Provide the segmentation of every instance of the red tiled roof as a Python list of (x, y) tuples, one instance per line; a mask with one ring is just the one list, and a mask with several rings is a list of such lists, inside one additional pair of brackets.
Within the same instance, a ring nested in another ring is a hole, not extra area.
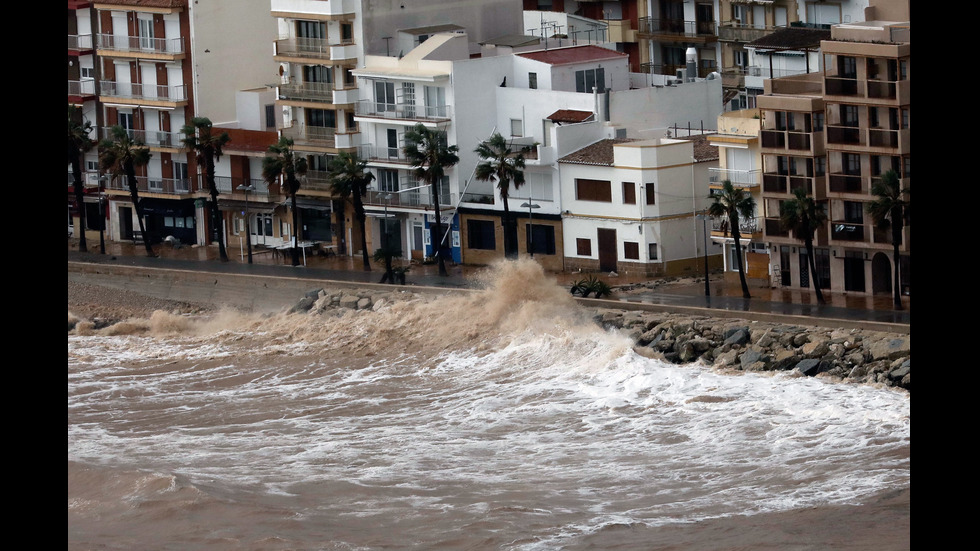
[(554, 122), (561, 122), (574, 123), (583, 122), (594, 116), (593, 113), (589, 111), (574, 110), (566, 109), (560, 109), (545, 118)]
[(614, 161), (614, 156), (613, 145), (618, 144), (636, 141), (635, 139), (604, 139), (569, 154), (559, 160), (559, 162), (566, 163), (594, 165), (608, 166), (612, 166)]
[(572, 47), (521, 53), (516, 55), (552, 65), (560, 65), (578, 63), (608, 59), (614, 59), (625, 58), (626, 54), (621, 53), (594, 45)]

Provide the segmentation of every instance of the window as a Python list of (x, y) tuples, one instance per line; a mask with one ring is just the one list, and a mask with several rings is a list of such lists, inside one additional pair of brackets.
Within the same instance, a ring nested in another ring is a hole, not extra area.
[(265, 105), (265, 120), (266, 128), (275, 128), (276, 125), (275, 120), (275, 108), (274, 104)]
[(736, 50), (734, 53), (734, 65), (744, 70), (748, 67), (748, 52), (744, 50)]
[(587, 179), (575, 179), (576, 189), (576, 200), (587, 201), (611, 202), (611, 183), (606, 181)]
[(600, 94), (605, 91), (604, 69), (602, 68), (584, 70), (575, 72), (576, 88), (576, 92), (583, 93), (591, 93), (595, 87)]
[(511, 132), (511, 136), (518, 137), (523, 136), (523, 124), (522, 120), (518, 119), (511, 119), (510, 122)]
[(340, 27), (341, 31), (341, 42), (344, 44), (348, 44), (353, 43), (353, 23), (341, 23)]
[(467, 221), (467, 241), (469, 249), (496, 250), (494, 221), (489, 220), (479, 220), (471, 219)]
[(658, 260), (658, 247), (656, 243), (649, 243), (649, 260)]
[(841, 124), (844, 126), (854, 127), (858, 126), (858, 109), (856, 105), (841, 105)]
[(548, 225), (529, 224), (525, 226), (526, 230), (526, 237), (529, 248), (533, 248), (533, 253), (538, 254), (551, 255), (555, 255), (555, 241), (554, 226)]
[(344, 77), (344, 86), (348, 88), (355, 86), (356, 82), (356, 77), (354, 76), (350, 67), (346, 67), (343, 69)]
[(813, 114), (814, 131), (823, 131), (824, 127), (825, 114), (823, 112), (819, 112)]
[(841, 78), (850, 78), (852, 79), (857, 77), (856, 70), (857, 63), (855, 57), (845, 56), (838, 56), (838, 73)]
[(639, 259), (639, 247), (637, 242), (623, 242), (624, 250), (624, 255), (626, 259), (637, 260)]
[(646, 205), (656, 205), (656, 200), (655, 185), (656, 184), (652, 183), (645, 184), (646, 201)]
[(94, 79), (94, 67), (80, 67), (80, 75), (82, 80), (89, 79)]
[(899, 76), (900, 80), (908, 80), (908, 60), (899, 60)]
[(831, 271), (830, 266), (830, 250), (826, 248), (814, 248), (814, 261), (817, 273), (814, 276), (814, 282), (820, 289), (828, 289), (831, 287), (830, 282)]
[(844, 201), (844, 221), (849, 223), (862, 224), (863, 220), (864, 204), (860, 202), (848, 201)]
[(332, 110), (312, 109), (305, 109), (307, 116), (307, 125), (313, 127), (336, 128), (336, 112)]
[(528, 76), (529, 80), (529, 88), (532, 89), (538, 89), (537, 74), (534, 72), (529, 72)]
[(326, 30), (324, 22), (314, 21), (296, 21), (296, 34), (298, 38), (321, 39), (326, 39)]
[(824, 176), (826, 173), (826, 157), (815, 157), (814, 160), (814, 176)]
[(585, 238), (576, 238), (576, 254), (579, 256), (592, 256), (591, 243), (591, 239)]
[(394, 111), (396, 100), (393, 82), (377, 81), (375, 83), (375, 98), (377, 105), (376, 107), (378, 112)]
[(425, 86), (424, 91), (424, 98), (426, 109), (426, 115), (429, 117), (446, 117), (447, 115), (445, 88), (430, 86)]
[(399, 189), (399, 185), (398, 172), (395, 170), (383, 169), (379, 169), (377, 177), (379, 189), (383, 192), (397, 192)]
[(636, 204), (635, 182), (622, 182), (623, 192), (623, 204)]
[(139, 33), (140, 47), (143, 49), (152, 49), (154, 45), (154, 29), (153, 20), (150, 18), (141, 18), (139, 20)]
[(303, 66), (303, 78), (304, 82), (328, 83), (332, 83), (332, 69), (329, 67), (321, 65), (316, 65), (314, 66)]
[(844, 173), (848, 175), (861, 175), (860, 155), (851, 153), (842, 153), (842, 161)]

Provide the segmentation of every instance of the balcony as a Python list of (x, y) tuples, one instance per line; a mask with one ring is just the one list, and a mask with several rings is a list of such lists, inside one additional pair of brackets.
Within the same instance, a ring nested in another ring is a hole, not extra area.
[[(741, 238), (749, 238), (756, 235), (762, 236), (762, 230), (756, 217), (751, 218), (739, 218), (739, 232)], [(732, 236), (729, 219), (723, 217), (713, 217), (711, 223), (711, 231), (713, 237), (722, 237), (726, 238)]]
[[(188, 178), (181, 179), (165, 178), (142, 176), (136, 176), (138, 191), (142, 193), (154, 193), (174, 195), (185, 195), (190, 193), (191, 189), (191, 180)], [(117, 190), (129, 192), (129, 187), (125, 176), (119, 176), (110, 180), (106, 188), (110, 190)]]
[(371, 144), (366, 144), (358, 147), (358, 154), (360, 158), (375, 162), (380, 162), (404, 164), (409, 164), (409, 161), (405, 155), (403, 149), (398, 147), (385, 147), (375, 146)]
[[(182, 141), (184, 137), (182, 133), (176, 132), (152, 131), (137, 129), (127, 129), (126, 132), (133, 141), (152, 147), (179, 148), (183, 147)], [(103, 139), (112, 139), (111, 127), (103, 127), (101, 133)]]
[(495, 201), (495, 194), (470, 193), (463, 193), (461, 201), (465, 203), (473, 203), (478, 204), (493, 205)]
[(730, 181), (736, 188), (749, 189), (756, 188), (761, 185), (762, 175), (762, 170), (739, 170), (716, 168), (709, 168), (709, 183), (712, 188), (720, 188), (725, 180)]
[[(415, 190), (399, 192), (389, 192), (373, 190), (369, 190), (364, 198), (364, 204), (369, 205), (394, 207), (427, 208), (435, 208), (428, 185)], [(455, 205), (456, 194), (440, 193), (440, 207), (451, 207)]]
[(136, 83), (118, 83), (114, 81), (101, 81), (101, 96), (122, 101), (156, 101), (173, 104), (187, 102), (186, 85), (171, 86), (161, 85), (147, 85)]
[(82, 98), (91, 96), (95, 97), (95, 81), (91, 79), (84, 80), (76, 81), (68, 80), (68, 96), (75, 98)]
[(78, 52), (92, 50), (94, 47), (94, 38), (92, 34), (82, 35), (74, 35), (68, 34), (68, 50), (71, 51)]
[(815, 190), (819, 190), (823, 180), (823, 176), (810, 176), (772, 173), (765, 173), (763, 176), (763, 192), (770, 193), (786, 194), (791, 193), (798, 189), (802, 189), (809, 195), (814, 195)]
[[(641, 73), (645, 73), (659, 75), (663, 75), (675, 77), (678, 71), (686, 69), (686, 64), (665, 64), (641, 63), (640, 68)], [(698, 67), (698, 78), (705, 78), (712, 72), (716, 71), (716, 67)]]
[(714, 21), (690, 21), (675, 19), (658, 19), (645, 17), (639, 19), (638, 38), (677, 42), (696, 42), (703, 43), (714, 42), (718, 39), (716, 27)]
[(840, 173), (834, 173), (830, 175), (830, 182), (829, 191), (837, 193), (846, 193), (859, 194), (863, 193), (863, 177), (859, 174), (855, 175)]
[(780, 27), (757, 26), (734, 21), (727, 21), (721, 23), (718, 28), (718, 38), (720, 41), (737, 42), (751, 42), (770, 34)]
[(114, 54), (131, 54), (161, 58), (172, 58), (185, 53), (183, 37), (171, 38), (152, 38), (136, 36), (117, 36), (110, 34), (99, 34), (97, 38), (100, 55), (112, 56)]
[(333, 127), (322, 127), (305, 125), (299, 124), (282, 129), (282, 135), (291, 139), (297, 142), (304, 142), (311, 145), (329, 148), (336, 148), (336, 143), (335, 135), (337, 129)]
[[(237, 190), (239, 186), (248, 183), (255, 189), (249, 192), (249, 196), (259, 196), (264, 200), (269, 194), (269, 188), (266, 182), (263, 180), (250, 179), (246, 181), (245, 179), (240, 177), (220, 176), (216, 176), (215, 181), (218, 192), (221, 194), (244, 193)], [(202, 189), (206, 189), (206, 184), (203, 184)]]
[(323, 102), (332, 104), (334, 96), (333, 83), (306, 82), (283, 84), (279, 86), (279, 98), (283, 100), (299, 100)]
[(304, 175), (305, 179), (302, 185), (304, 189), (308, 190), (323, 191), (332, 191), (332, 187), (330, 173), (326, 171), (313, 170), (309, 170)]
[(844, 221), (836, 221), (831, 223), (831, 239), (835, 241), (865, 242), (865, 229), (864, 224)]
[(346, 41), (338, 43), (329, 43), (326, 39), (314, 38), (295, 37), (275, 40), (275, 56), (308, 59), (314, 59), (322, 61), (336, 61), (356, 58), (353, 41)]
[(765, 233), (766, 237), (789, 237), (789, 231), (783, 228), (780, 218), (765, 218)]
[[(99, 188), (99, 182), (100, 174), (96, 172), (83, 171), (81, 175), (84, 188)], [(70, 169), (67, 174), (67, 184), (70, 191), (74, 188), (74, 176)]]
[(355, 116), (361, 117), (378, 118), (389, 120), (400, 120), (412, 122), (444, 122), (452, 119), (452, 106), (427, 106), (411, 104), (384, 103), (368, 100), (363, 100), (355, 103)]
[(823, 155), (823, 140), (819, 139), (821, 132), (811, 132), (791, 130), (783, 130), (763, 129), (761, 133), (761, 145), (764, 150), (779, 150), (777, 151), (766, 151), (774, 153), (785, 153), (794, 152), (797, 156), (800, 152), (812, 155)]
[[(859, 95), (858, 81), (854, 78), (849, 78), (827, 77), (825, 80), (825, 85), (826, 95), (831, 96), (852, 96)], [(863, 89), (861, 94), (863, 96)]]

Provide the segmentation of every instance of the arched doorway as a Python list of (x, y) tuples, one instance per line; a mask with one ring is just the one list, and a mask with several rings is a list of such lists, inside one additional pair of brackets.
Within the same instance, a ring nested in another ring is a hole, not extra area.
[(887, 255), (881, 252), (877, 252), (872, 259), (872, 290), (873, 294), (892, 294), (892, 268), (891, 263)]

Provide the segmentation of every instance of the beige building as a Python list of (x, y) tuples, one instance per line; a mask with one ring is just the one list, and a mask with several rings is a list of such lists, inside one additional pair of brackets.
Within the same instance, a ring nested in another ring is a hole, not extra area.
[[(878, 230), (866, 211), (873, 183), (890, 169), (899, 173), (903, 187), (910, 187), (910, 22), (896, 3), (888, 3), (881, 13), (907, 18), (896, 21), (877, 20), (833, 26), (831, 39), (821, 44), (823, 72), (766, 81), (765, 95), (757, 98), (762, 115), (763, 192), (766, 241), (769, 245), (772, 282), (775, 286), (805, 288), (817, 285), (835, 292), (888, 294), (898, 284), (906, 297), (910, 294), (910, 229), (906, 226), (901, 251), (899, 281), (893, 281), (891, 233)], [(813, 253), (817, 272), (811, 275), (806, 263), (807, 253), (800, 240), (779, 227), (779, 204), (801, 187), (825, 206), (829, 221), (817, 234)]]

